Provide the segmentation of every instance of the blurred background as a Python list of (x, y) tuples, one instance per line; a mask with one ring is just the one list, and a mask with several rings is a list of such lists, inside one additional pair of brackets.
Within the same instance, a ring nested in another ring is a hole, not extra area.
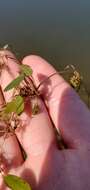
[(59, 70), (63, 69), (66, 65), (71, 64), (75, 66), (77, 70), (79, 70), (84, 79), (85, 84), (87, 87), (89, 93), (90, 91), (90, 87), (89, 83), (90, 79), (90, 70), (89, 72), (90, 66), (90, 0), (0, 0), (0, 47), (2, 47), (8, 43), (11, 48), (19, 57), (23, 57), (29, 54), (34, 54), (42, 56)]

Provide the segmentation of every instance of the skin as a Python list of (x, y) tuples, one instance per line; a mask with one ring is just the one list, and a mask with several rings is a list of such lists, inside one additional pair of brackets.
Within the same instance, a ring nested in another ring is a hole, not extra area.
[[(90, 112), (84, 103), (80, 99), (74, 91), (64, 80), (60, 75), (55, 75), (42, 85), (39, 90), (42, 94), (45, 103), (40, 99), (38, 99), (38, 103), (40, 108), (40, 113), (32, 117), (31, 114), (30, 103), (31, 102), (27, 101), (24, 112), (21, 116), (21, 119), (23, 126), (21, 129), (16, 129), (15, 135), (10, 135), (7, 139), (0, 138), (0, 151), (3, 156), (3, 161), (5, 169), (5, 172), (13, 174), (20, 176), (28, 181), (31, 185), (33, 190), (73, 190), (90, 190), (90, 171), (89, 167), (90, 159)], [(22, 62), (31, 66), (33, 70), (33, 75), (35, 82), (36, 86), (46, 77), (57, 71), (47, 62), (40, 57), (31, 55), (24, 58)], [(9, 58), (7, 62), (10, 72), (6, 69), (3, 70), (0, 79), (0, 84), (3, 90), (10, 81), (15, 78), (18, 73), (18, 64)], [(68, 148), (63, 150), (59, 150), (56, 143), (56, 140), (52, 124), (53, 121), (53, 124), (62, 135), (62, 137), (67, 145)], [(19, 141), (27, 154), (27, 158), (24, 162), (18, 142)], [(7, 92), (3, 92), (6, 101), (11, 100), (12, 91)], [(3, 180), (1, 175), (0, 178), (0, 189), (5, 190), (9, 189), (4, 185)], [(4, 52), (13, 56), (10, 52), (6, 51)], [(0, 98), (0, 103), (2, 103), (2, 98)], [(47, 105), (48, 113), (45, 105), (45, 104)]]

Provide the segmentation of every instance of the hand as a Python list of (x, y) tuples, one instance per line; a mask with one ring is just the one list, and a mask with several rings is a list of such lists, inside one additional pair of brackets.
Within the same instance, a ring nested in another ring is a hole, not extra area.
[[(3, 146), (1, 146), (1, 151), (2, 151), (8, 173), (18, 175), (27, 180), (31, 185), (33, 190), (84, 190), (90, 190), (90, 171), (89, 167), (90, 161), (90, 113), (86, 105), (82, 102), (78, 96), (68, 84), (64, 80), (61, 76), (55, 75), (43, 84), (40, 88), (43, 94), (43, 98), (48, 108), (48, 112), (42, 100), (40, 98), (38, 101), (40, 108), (40, 113), (31, 118), (29, 111), (30, 108), (27, 104), (25, 112), (21, 115), (21, 119), (24, 125), (20, 130), (16, 129), (15, 135), (10, 135), (7, 139), (0, 138), (0, 146), (4, 140)], [(37, 86), (42, 80), (42, 78), (46, 77), (55, 72), (55, 69), (44, 60), (40, 57), (31, 55), (23, 59), (23, 63), (31, 66), (33, 70), (33, 76)], [(14, 60), (8, 59), (8, 63), (9, 70), (5, 69), (2, 72), (0, 79), (0, 84), (3, 90), (7, 85), (17, 74), (18, 66)], [(54, 125), (58, 130), (61, 134), (64, 141), (67, 145), (68, 148), (60, 151), (57, 147), (55, 136), (51, 120), (52, 119)], [(19, 146), (18, 141), (19, 141), (27, 154), (27, 158), (26, 161), (23, 161), (21, 150)], [(8, 92), (3, 92), (5, 97), (6, 101), (10, 100), (12, 95), (12, 91)], [(0, 189), (5, 190), (7, 189), (2, 182), (2, 179), (0, 179), (1, 184)], [(6, 51), (6, 53), (11, 54), (11, 53)], [(2, 103), (2, 98), (0, 100)]]

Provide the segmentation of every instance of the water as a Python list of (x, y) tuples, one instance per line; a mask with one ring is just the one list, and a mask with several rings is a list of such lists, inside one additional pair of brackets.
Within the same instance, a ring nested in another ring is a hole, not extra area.
[(18, 56), (24, 56), (28, 54), (36, 54), (41, 56), (47, 60), (57, 68), (59, 69), (63, 67), (68, 64), (74, 64), (80, 71), (84, 75), (85, 81), (89, 84), (90, 78), (89, 71), (90, 65), (89, 67), (90, 57), (90, 1), (88, 0), (37, 0), (39, 1), (33, 0), (0, 0), (0, 40), (1, 48), (5, 44), (9, 44), (12, 48), (14, 50), (20, 55)]

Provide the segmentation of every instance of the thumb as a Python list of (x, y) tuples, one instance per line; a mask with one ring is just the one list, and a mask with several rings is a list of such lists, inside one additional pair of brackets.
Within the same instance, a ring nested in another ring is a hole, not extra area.
[[(78, 148), (82, 147), (82, 145), (86, 147), (90, 145), (90, 111), (85, 104), (81, 101), (79, 97), (76, 93), (63, 78), (59, 75), (55, 75), (44, 83), (42, 86), (41, 90), (43, 90), (43, 98), (47, 103), (48, 110), (54, 124), (60, 133), (61, 133), (62, 137), (69, 148)], [(37, 87), (38, 85), (38, 84), (42, 82), (42, 80), (41, 76), (45, 76), (43, 77), (45, 78), (56, 72), (56, 71), (48, 62), (41, 58), (37, 56), (27, 56), (23, 61), (24, 64), (27, 64), (31, 66), (34, 71), (34, 77)]]

